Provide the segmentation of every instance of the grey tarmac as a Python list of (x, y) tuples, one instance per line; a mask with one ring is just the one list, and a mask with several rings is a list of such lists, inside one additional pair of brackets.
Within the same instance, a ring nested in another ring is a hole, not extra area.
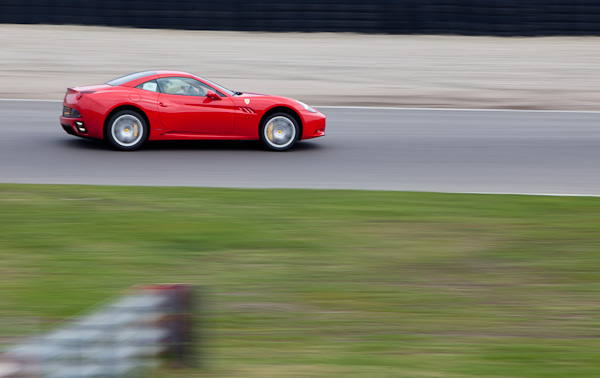
[(119, 152), (111, 150), (102, 142), (77, 138), (66, 134), (59, 125), (60, 102), (0, 101), (0, 183), (24, 183), (255, 188), (309, 188), (457, 192), (566, 194), (600, 195), (600, 113), (588, 112), (430, 110), (414, 109), (320, 108), (328, 117), (326, 137), (301, 142), (293, 150), (282, 153), (265, 151), (258, 142), (219, 141), (151, 142), (137, 152)]

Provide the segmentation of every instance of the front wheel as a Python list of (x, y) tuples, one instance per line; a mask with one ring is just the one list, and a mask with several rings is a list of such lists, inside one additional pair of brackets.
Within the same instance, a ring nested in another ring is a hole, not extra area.
[(269, 149), (277, 151), (284, 151), (289, 149), (296, 143), (300, 136), (299, 127), (296, 120), (290, 115), (286, 113), (276, 113), (271, 115), (261, 124), (260, 133), (260, 138), (264, 145)]
[(108, 121), (105, 137), (112, 147), (118, 150), (134, 150), (139, 148), (144, 143), (147, 138), (148, 128), (144, 119), (138, 112), (131, 110), (123, 110), (114, 114)]

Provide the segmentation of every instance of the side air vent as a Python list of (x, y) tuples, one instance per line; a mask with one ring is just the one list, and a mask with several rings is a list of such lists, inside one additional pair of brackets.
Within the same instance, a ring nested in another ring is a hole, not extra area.
[(252, 108), (246, 107), (239, 107), (239, 110), (248, 114), (256, 114), (256, 113)]

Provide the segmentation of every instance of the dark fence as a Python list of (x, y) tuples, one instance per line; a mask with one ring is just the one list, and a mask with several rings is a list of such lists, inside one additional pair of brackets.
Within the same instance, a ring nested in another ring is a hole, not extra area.
[(307, 31), (382, 33), (405, 34), (411, 33), (434, 34), (510, 35), (600, 35), (600, 0), (362, 0), (306, 0), (302, 1), (280, 0), (212, 0), (208, 1), (186, 0), (0, 0), (0, 23), (23, 23), (74, 24), (210, 30), (285, 31)]

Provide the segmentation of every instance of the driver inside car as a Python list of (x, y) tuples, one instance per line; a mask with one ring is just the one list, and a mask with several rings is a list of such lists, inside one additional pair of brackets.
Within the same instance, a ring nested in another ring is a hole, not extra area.
[(206, 96), (206, 92), (204, 88), (190, 83), (179, 80), (174, 81), (172, 80), (163, 80), (165, 81), (159, 82), (160, 88), (163, 93), (192, 96)]

